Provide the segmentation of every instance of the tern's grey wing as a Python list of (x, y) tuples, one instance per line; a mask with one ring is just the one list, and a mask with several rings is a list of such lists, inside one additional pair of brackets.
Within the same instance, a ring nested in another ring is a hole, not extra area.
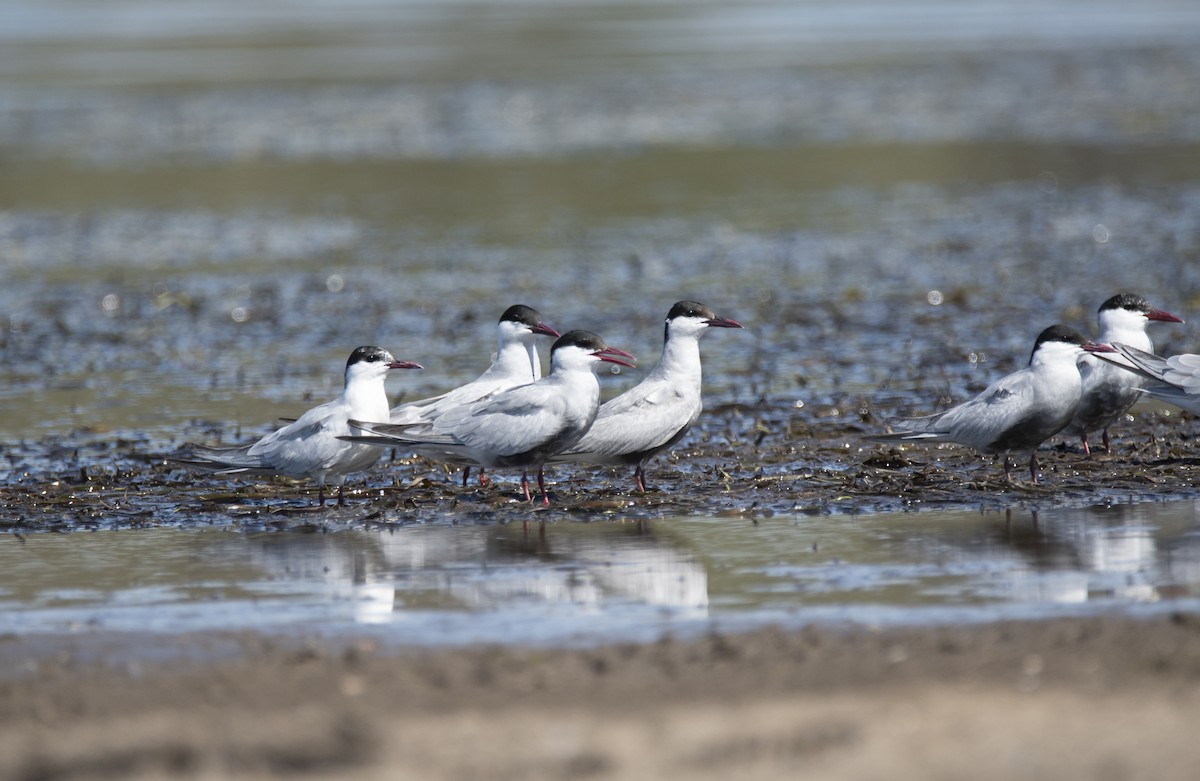
[(250, 448), (250, 455), (257, 455), (282, 474), (297, 476), (336, 467), (354, 445), (337, 439), (339, 435), (350, 433), (345, 419), (326, 410), (326, 414), (320, 417), (311, 416), (307, 413), (295, 423), (273, 433)]
[(530, 383), (532, 379), (517, 381), (507, 377), (489, 377), (486, 373), (477, 380), (437, 396), (401, 405), (391, 411), (389, 422), (399, 424), (432, 423), (449, 411), (458, 407), (470, 406), (511, 388)]
[(319, 442), (329, 414), (328, 405), (322, 405), (309, 411), (293, 422), (268, 434), (251, 445), (223, 448), (192, 446), (189, 451), (189, 460), (183, 462), (198, 467), (211, 469), (221, 474), (247, 473), (268, 474), (278, 473), (301, 476), (309, 471), (314, 460), (324, 461), (328, 455), (322, 451), (330, 449), (338, 450), (350, 447), (349, 443), (341, 443), (330, 448), (313, 448), (312, 443)]
[(454, 445), (458, 443), (452, 435), (435, 432), (428, 423), (374, 423), (352, 419), (349, 423), (351, 434), (341, 438), (345, 441), (391, 446), (407, 444), (435, 444)]
[(1119, 357), (1108, 358), (1108, 354), (1100, 353), (1094, 355), (1113, 364), (1134, 372), (1152, 380), (1164, 381), (1164, 375), (1168, 370), (1168, 360), (1154, 354), (1115, 341), (1112, 346), (1118, 350)]
[(572, 402), (564, 396), (552, 393), (545, 393), (534, 386), (527, 386), (529, 393), (504, 393), (485, 403), (474, 405), (467, 411), (459, 413), (453, 411), (438, 422), (438, 428), (453, 424), (453, 437), (468, 448), (490, 452), (502, 457), (529, 452), (562, 435), (564, 429), (572, 425)]
[[(983, 450), (994, 444), (1009, 429), (1026, 421), (1033, 412), (1033, 375), (1029, 372), (1022, 370), (999, 380), (976, 397), (946, 412), (938, 425), (950, 432), (952, 441)], [(1071, 417), (1069, 413), (1061, 426), (1068, 424)]]
[(869, 437), (877, 441), (919, 440), (953, 442), (985, 450), (1010, 427), (1026, 418), (1030, 410), (1032, 375), (1023, 369), (1001, 379), (970, 400), (941, 413), (920, 418), (901, 419), (891, 422), (896, 433)]
[(304, 440), (310, 438), (327, 425), (329, 420), (341, 407), (340, 398), (311, 408), (294, 421), (268, 434), (249, 447), (249, 454), (266, 456), (276, 451), (282, 442), (299, 439)]
[(219, 474), (252, 473), (271, 473), (274, 471), (258, 456), (248, 455), (250, 445), (231, 447), (217, 448), (198, 445), (188, 445), (184, 456), (173, 460), (189, 466), (213, 471)]
[(402, 404), (391, 409), (389, 415), (390, 422), (394, 424), (414, 424), (428, 421), (435, 417), (440, 412), (442, 404), (450, 393), (444, 393), (439, 395)]
[(1174, 386), (1163, 384), (1152, 384), (1143, 389), (1146, 394), (1162, 401), (1172, 404), (1196, 415), (1200, 415), (1200, 396), (1186, 392)]
[(1200, 355), (1183, 354), (1165, 358), (1119, 343), (1113, 343), (1114, 347), (1126, 358), (1137, 373), (1154, 381), (1144, 388), (1147, 395), (1172, 404), (1195, 414), (1200, 414)]
[(664, 385), (639, 394), (637, 387), (601, 406), (595, 420), (584, 436), (566, 455), (592, 456), (597, 458), (626, 456), (655, 452), (672, 444), (694, 423), (703, 408), (699, 396), (679, 392)]
[(320, 441), (321, 433), (325, 428), (323, 419), (313, 416), (314, 408), (295, 421), (265, 436), (251, 445), (225, 448), (214, 448), (195, 445), (190, 447), (187, 459), (180, 459), (181, 463), (214, 471), (219, 474), (282, 474), (299, 477), (306, 475), (312, 469), (315, 460), (326, 460), (325, 450), (343, 450), (352, 446), (327, 436), (335, 444), (330, 448), (313, 448), (310, 443)]

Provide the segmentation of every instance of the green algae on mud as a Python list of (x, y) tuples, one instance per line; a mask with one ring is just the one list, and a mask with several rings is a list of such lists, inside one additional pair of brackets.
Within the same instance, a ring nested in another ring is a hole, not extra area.
[(686, 515), (752, 519), (792, 513), (843, 515), (920, 510), (1050, 508), (1186, 499), (1200, 495), (1200, 460), (1193, 455), (1193, 436), (1177, 417), (1146, 412), (1115, 430), (1113, 454), (1084, 455), (1073, 442), (1054, 444), (1039, 451), (1044, 479), (1036, 486), (1021, 478), (1007, 483), (997, 462), (954, 445), (892, 448), (863, 443), (862, 436), (878, 429), (873, 416), (851, 423), (846, 416), (765, 404), (752, 407), (731, 406), (706, 413), (693, 433), (674, 450), (648, 463), (648, 493), (638, 494), (625, 470), (559, 464), (548, 470), (553, 504), (545, 509), (520, 502), (514, 476), (499, 472), (487, 486), (459, 484), (460, 472), (421, 459), (385, 452), (378, 465), (349, 482), (347, 507), (315, 508), (316, 491), (310, 484), (288, 480), (237, 480), (194, 474), (170, 461), (159, 442), (146, 438), (114, 438), (87, 431), (6, 446), (1, 525), (14, 532), (208, 525), (285, 529), (300, 524), (499, 523), (524, 520), (562, 522), (610, 519), (647, 519)]

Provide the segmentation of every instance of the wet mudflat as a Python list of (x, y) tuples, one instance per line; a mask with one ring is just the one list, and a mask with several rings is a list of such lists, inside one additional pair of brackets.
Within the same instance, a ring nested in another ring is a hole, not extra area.
[[(331, 16), (318, 5), (293, 4), (284, 18), (267, 9), (126, 3), (85, 8), (66, 1), (32, 4), (0, 32), (0, 373), (0, 682), (2, 775), (15, 778), (315, 777), (603, 777), (769, 777), (1186, 778), (1195, 766), (1198, 451), (1192, 417), (1147, 405), (1114, 427), (1114, 452), (1087, 457), (1061, 437), (1042, 449), (1043, 482), (1004, 482), (999, 464), (954, 447), (893, 449), (862, 442), (893, 416), (934, 412), (1025, 363), (1037, 332), (1057, 320), (1094, 334), (1094, 308), (1114, 292), (1134, 290), (1190, 322), (1152, 331), (1160, 353), (1198, 352), (1200, 312), (1200, 24), (1188, 4), (1017, 4), (876, 5), (708, 4), (641, 9), (618, 5), (363, 6)], [(657, 356), (665, 310), (687, 296), (747, 326), (704, 339), (706, 412), (686, 442), (649, 465), (650, 492), (636, 495), (627, 472), (555, 465), (549, 509), (517, 503), (516, 474), (462, 487), (457, 473), (397, 451), (353, 482), (347, 507), (314, 509), (315, 489), (286, 481), (232, 481), (186, 472), (168, 460), (185, 442), (242, 443), (338, 392), (345, 355), (358, 344), (378, 344), (427, 368), (388, 381), (395, 400), (426, 397), (473, 378), (488, 364), (497, 316), (511, 303), (534, 305), (555, 328), (589, 327), (640, 358), (640, 368), (600, 379), (606, 397), (634, 383)]]
[[(930, 778), (1190, 778), (1197, 754), (1190, 717), (1197, 707), (1197, 623), (1193, 612), (1140, 620), (1117, 616), (848, 633), (815, 624), (799, 632), (769, 629), (733, 634), (715, 632), (691, 642), (619, 643), (581, 650), (496, 646), (391, 653), (369, 640), (290, 639), (264, 633), (177, 635), (164, 639), (139, 633), (103, 636), (100, 643), (83, 635), (0, 643), (4, 669), (21, 673), (0, 678), (1, 768), (9, 778), (269, 778), (457, 778), (475, 776), (642, 778), (724, 778), (734, 771), (747, 777)], [(158, 648), (170, 662), (123, 659), (111, 653), (140, 643)]]

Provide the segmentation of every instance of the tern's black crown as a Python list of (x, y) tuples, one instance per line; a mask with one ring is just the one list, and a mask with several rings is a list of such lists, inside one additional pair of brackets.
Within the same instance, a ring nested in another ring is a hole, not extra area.
[(1115, 295), (1103, 302), (1099, 308), (1097, 313), (1109, 310), (1122, 309), (1138, 312), (1145, 313), (1149, 312), (1152, 308), (1148, 300), (1141, 296), (1136, 294), (1126, 292)]
[(390, 352), (382, 348), (374, 346), (360, 346), (353, 351), (346, 364), (347, 369), (354, 364), (362, 362), (373, 363), (382, 361), (385, 362), (391, 362), (394, 360)]
[(551, 354), (560, 348), (572, 346), (594, 351), (606, 349), (607, 345), (604, 340), (596, 333), (584, 330), (572, 330), (562, 335), (556, 340), (551, 349)]
[(539, 313), (533, 308), (520, 304), (509, 307), (500, 318), (499, 322), (514, 322), (530, 326), (534, 326), (542, 323), (542, 319)]
[(1062, 324), (1055, 324), (1043, 330), (1037, 339), (1030, 357), (1032, 363), (1033, 356), (1044, 343), (1051, 342), (1060, 342), (1082, 346), (1088, 342), (1077, 330)]

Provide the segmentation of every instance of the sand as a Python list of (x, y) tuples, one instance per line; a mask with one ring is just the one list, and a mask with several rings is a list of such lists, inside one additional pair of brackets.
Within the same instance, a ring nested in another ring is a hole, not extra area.
[(1068, 779), (1191, 779), (1200, 763), (1194, 718), (1200, 711), (1200, 617), (1167, 612), (1150, 619), (1103, 617), (886, 630), (810, 627), (586, 649), (511, 648), (416, 649), (382, 647), (370, 639), (238, 635), (142, 636), (83, 632), (77, 635), (9, 637), (0, 642), (0, 777), (17, 781), (52, 779), (258, 778), (354, 779), (577, 778)]

